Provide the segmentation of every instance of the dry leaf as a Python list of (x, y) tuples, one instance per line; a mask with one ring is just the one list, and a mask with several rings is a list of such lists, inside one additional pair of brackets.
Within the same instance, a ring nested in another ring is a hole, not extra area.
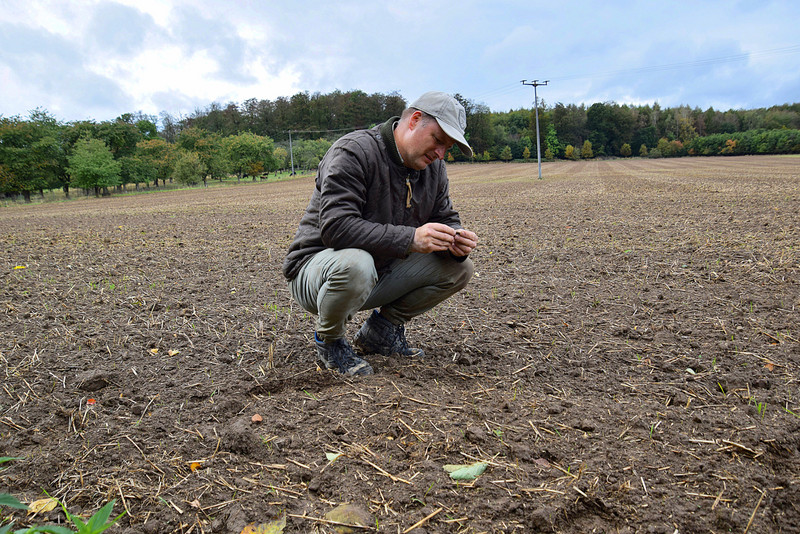
[(282, 534), (286, 525), (286, 520), (285, 516), (280, 519), (257, 525), (254, 523), (247, 526), (241, 531), (241, 534)]
[(96, 403), (96, 399), (92, 398), (88, 398), (90, 399), (87, 399), (87, 405), (95, 405)]
[(199, 509), (201, 508), (201, 505), (197, 499), (196, 499), (188, 504), (194, 508)]
[(25, 266), (16, 266), (15, 265), (14, 270), (24, 269), (27, 267)]
[(169, 350), (168, 353), (169, 356), (174, 356), (180, 354), (180, 351), (178, 350)]
[(202, 463), (200, 462), (195, 461), (190, 463), (190, 470), (193, 472), (202, 467)]
[(158, 348), (154, 348), (150, 349), (150, 351), (152, 354), (157, 354), (159, 351), (159, 349)]
[(261, 423), (263, 420), (262, 416), (260, 416), (260, 414), (255, 413), (251, 418), (251, 421), (254, 423)]
[(54, 510), (58, 504), (57, 500), (53, 498), (45, 498), (33, 502), (28, 505), (28, 514), (35, 514), (47, 512)]
[[(343, 523), (350, 525), (367, 527), (374, 524), (374, 520), (370, 514), (357, 506), (344, 504), (337, 507), (325, 514), (326, 519), (339, 523)], [(347, 534), (357, 532), (357, 530), (343, 525), (334, 525), (334, 529), (340, 534)]]
[(770, 362), (768, 362), (765, 366), (768, 371), (773, 371), (774, 369), (774, 364)]
[(332, 463), (340, 457), (344, 453), (334, 453), (326, 452), (326, 457), (329, 462)]

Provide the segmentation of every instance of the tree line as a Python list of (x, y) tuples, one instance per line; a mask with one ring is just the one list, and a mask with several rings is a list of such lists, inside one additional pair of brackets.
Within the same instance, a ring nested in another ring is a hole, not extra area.
[[(71, 187), (100, 195), (127, 184), (157, 186), (173, 180), (187, 184), (207, 183), (208, 179), (258, 177), (280, 169), (299, 168), (314, 169), (334, 140), (348, 131), (373, 126), (401, 113), (408, 103), (398, 94), (366, 93), (356, 90), (325, 94), (304, 92), (270, 101), (253, 99), (223, 106), (215, 102), (182, 118), (163, 112), (159, 117), (136, 113), (127, 113), (111, 121), (60, 122), (44, 109), (33, 110), (28, 117), (0, 117), (0, 193), (8, 197), (22, 196), (27, 200), (36, 192), (61, 188), (68, 197)], [(703, 110), (686, 106), (662, 109), (658, 104), (634, 106), (607, 102), (588, 106), (557, 103), (553, 106), (542, 103), (539, 113), (541, 153), (545, 159), (575, 159), (601, 157), (657, 157), (791, 153), (800, 153), (800, 103), (748, 110)], [(500, 113), (457, 94), (467, 113), (467, 138), (475, 153), (471, 161), (524, 160), (536, 157), (536, 132), (532, 107)], [(468, 160), (455, 146), (447, 155), (448, 162)]]
[[(543, 102), (539, 111), (541, 152), (546, 159), (596, 157), (712, 155), (799, 152), (797, 132), (800, 128), (800, 104), (788, 104), (748, 110), (717, 110), (686, 107), (662, 108), (659, 104), (634, 106), (611, 102), (595, 103), (590, 106), (558, 103), (551, 107)], [(287, 144), (289, 131), (296, 131), (294, 139), (316, 136), (331, 140), (342, 134), (341, 130), (368, 127), (400, 114), (407, 103), (397, 93), (368, 95), (362, 91), (336, 92), (330, 94), (302, 93), (272, 101), (251, 99), (240, 105), (229, 103), (225, 108), (215, 103), (180, 120), (167, 120), (176, 130), (187, 124), (228, 135), (244, 129), (273, 138), (280, 144)], [(525, 159), (536, 156), (536, 135), (533, 108), (524, 108), (502, 112), (492, 111), (485, 105), (456, 94), (456, 98), (465, 106), (467, 117), (467, 137), (475, 153), (475, 160)], [(462, 161), (467, 159), (455, 148), (447, 159)], [(309, 134), (298, 130), (313, 130)]]

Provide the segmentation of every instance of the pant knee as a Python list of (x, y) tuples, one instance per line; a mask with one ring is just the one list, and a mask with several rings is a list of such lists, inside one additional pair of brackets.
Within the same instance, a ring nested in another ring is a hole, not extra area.
[(372, 288), (377, 282), (378, 278), (373, 259), (370, 253), (360, 249), (346, 249), (341, 251), (338, 260), (338, 276), (348, 283), (357, 286), (362, 286)]
[(458, 290), (464, 289), (469, 282), (474, 274), (474, 265), (471, 259), (467, 258), (461, 262), (456, 262), (453, 278), (453, 286)]

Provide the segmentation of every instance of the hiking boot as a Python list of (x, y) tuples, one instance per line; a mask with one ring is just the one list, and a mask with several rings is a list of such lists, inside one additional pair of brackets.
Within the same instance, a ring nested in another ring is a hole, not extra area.
[(383, 317), (376, 309), (365, 322), (355, 336), (354, 341), (355, 346), (366, 354), (375, 353), (387, 356), (394, 355), (413, 357), (423, 357), (425, 352), (421, 349), (409, 346), (405, 335), (404, 325), (395, 325)]
[(343, 338), (338, 339), (330, 343), (325, 343), (319, 339), (315, 331), (314, 337), (317, 348), (317, 356), (320, 362), (328, 369), (336, 369), (341, 373), (350, 376), (361, 376), (373, 374), (373, 369), (367, 361), (357, 356), (348, 342)]

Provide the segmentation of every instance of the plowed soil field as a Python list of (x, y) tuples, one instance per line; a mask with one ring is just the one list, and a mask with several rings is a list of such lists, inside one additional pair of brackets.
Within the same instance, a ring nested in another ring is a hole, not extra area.
[[(334, 532), (328, 512), (344, 502), (371, 516), (360, 532), (755, 533), (800, 531), (800, 162), (795, 156), (545, 163), (540, 181), (535, 164), (451, 165), (451, 195), (466, 227), (479, 234), (475, 277), (464, 291), (407, 326), (409, 341), (425, 350), (425, 360), (370, 357), (376, 375), (355, 380), (316, 367), (313, 345), (313, 318), (291, 301), (279, 267), (314, 185), (312, 176), (289, 181), (0, 208), (0, 457), (18, 458), (0, 464), (0, 490), (28, 503), (51, 495), (86, 517), (113, 499), (115, 514), (127, 512), (110, 533), (233, 533), (284, 517), (284, 532)], [(1, 517), (21, 526), (65, 522), (60, 509), (33, 515), (3, 507)], [(443, 465), (485, 462), (486, 470), (474, 480), (452, 480)], [(366, 313), (351, 324), (353, 335)]]

